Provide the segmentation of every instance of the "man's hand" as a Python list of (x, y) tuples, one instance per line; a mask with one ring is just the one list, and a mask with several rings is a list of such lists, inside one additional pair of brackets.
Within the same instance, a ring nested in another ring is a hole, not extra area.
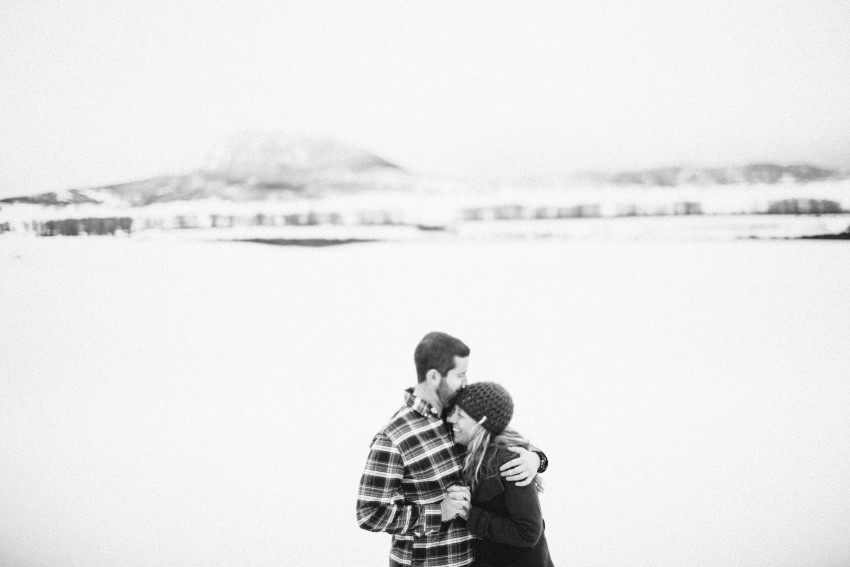
[(458, 515), (465, 519), (468, 517), (469, 510), (471, 503), (471, 496), (469, 487), (454, 485), (449, 487), (447, 494), (441, 504), (442, 517), (442, 521), (446, 522), (451, 520)]
[(537, 474), (537, 471), (540, 465), (540, 458), (538, 454), (521, 447), (508, 447), (508, 449), (518, 454), (518, 457), (506, 463), (500, 467), (501, 475), (511, 482), (516, 482), (516, 485), (520, 487), (525, 486), (531, 483)]

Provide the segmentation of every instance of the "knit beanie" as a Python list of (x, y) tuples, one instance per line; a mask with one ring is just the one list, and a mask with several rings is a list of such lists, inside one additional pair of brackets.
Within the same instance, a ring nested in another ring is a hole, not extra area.
[(508, 426), (513, 414), (513, 400), (505, 388), (493, 382), (476, 382), (460, 389), (457, 394), (455, 404), (462, 409), (473, 419), (478, 422), (493, 435), (498, 435)]

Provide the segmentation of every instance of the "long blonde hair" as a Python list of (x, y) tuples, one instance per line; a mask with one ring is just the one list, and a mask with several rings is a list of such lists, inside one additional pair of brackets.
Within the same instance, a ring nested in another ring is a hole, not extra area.
[[(498, 435), (494, 436), (478, 423), (471, 440), (466, 449), (466, 455), (464, 460), (463, 475), (465, 483), (474, 493), (481, 479), (481, 470), (489, 448), (499, 449), (518, 446), (529, 450), (530, 441), (514, 429), (507, 427)], [(538, 475), (533, 479), (539, 493), (543, 491), (542, 480)], [(495, 457), (495, 450), (491, 455), (491, 459)]]

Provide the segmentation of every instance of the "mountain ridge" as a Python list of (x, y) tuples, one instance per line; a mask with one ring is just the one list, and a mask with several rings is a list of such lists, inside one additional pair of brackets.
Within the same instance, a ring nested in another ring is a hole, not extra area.
[(846, 171), (824, 168), (805, 163), (782, 165), (774, 163), (763, 162), (731, 167), (688, 167), (680, 166), (631, 170), (608, 173), (589, 172), (581, 175), (587, 179), (597, 182), (619, 185), (640, 185), (668, 187), (699, 185), (775, 184), (785, 182), (804, 183), (834, 179), (845, 179), (850, 176)]
[(157, 176), (118, 183), (0, 199), (0, 204), (32, 204), (50, 206), (113, 203), (119, 203), (131, 206), (143, 206), (159, 203), (213, 199), (237, 202), (280, 200), (297, 197), (320, 197), (324, 194), (357, 191), (365, 187), (402, 186), (409, 184), (410, 174), (400, 166), (365, 150), (327, 138), (284, 135), (278, 132), (261, 134), (249, 133), (231, 137), (215, 145), (207, 154), (200, 167), (190, 173)]
[[(369, 190), (394, 189), (412, 189), (420, 178), (402, 167), (366, 150), (327, 138), (285, 135), (279, 132), (263, 133), (249, 132), (225, 139), (210, 149), (199, 168), (190, 173), (157, 176), (120, 183), (0, 199), (0, 205), (31, 204), (46, 206), (93, 205), (109, 203), (135, 207), (169, 202), (208, 199), (235, 202), (279, 201), (297, 198), (319, 198), (333, 194), (349, 194)], [(850, 172), (801, 163), (783, 165), (764, 162), (730, 167), (689, 167), (679, 166), (618, 171), (609, 173), (583, 172), (567, 178), (567, 183), (602, 186), (674, 187), (797, 184), (850, 178)]]

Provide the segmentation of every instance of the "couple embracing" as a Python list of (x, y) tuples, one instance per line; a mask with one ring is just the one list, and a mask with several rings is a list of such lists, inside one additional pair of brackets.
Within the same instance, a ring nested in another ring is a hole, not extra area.
[(473, 566), (506, 567), (552, 567), (538, 495), (541, 485), (537, 474), (545, 471), (548, 462), (545, 455), (509, 426), (513, 411), (513, 402), (507, 390), (492, 382), (467, 383), (466, 375), (470, 350), (461, 340), (440, 332), (426, 334), (414, 352), (418, 384), (405, 392), (405, 403), (373, 439), (360, 483), (357, 504), (357, 521), (364, 530), (391, 533), (390, 566), (452, 567)]

